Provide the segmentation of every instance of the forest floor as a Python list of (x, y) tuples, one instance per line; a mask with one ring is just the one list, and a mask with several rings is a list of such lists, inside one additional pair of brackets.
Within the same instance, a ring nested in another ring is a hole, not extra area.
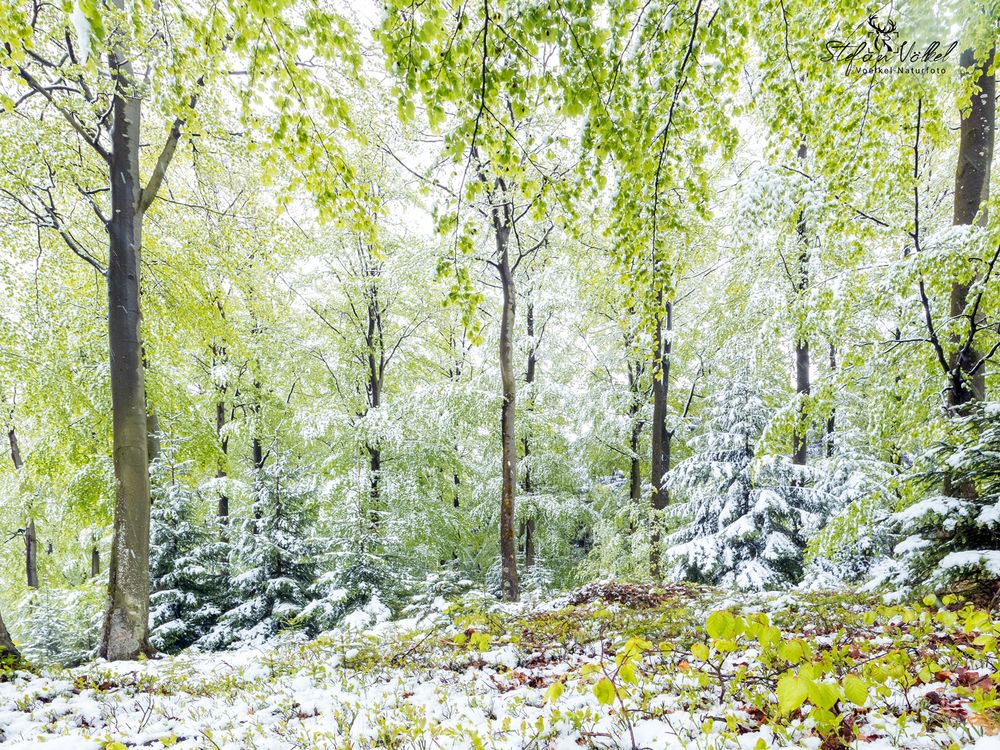
[(813, 750), (902, 748), (1000, 750), (1000, 717), (996, 686), (998, 621), (989, 613), (952, 601), (894, 607), (848, 595), (793, 594), (745, 595), (693, 587), (651, 587), (606, 582), (547, 602), (510, 606), (469, 599), (450, 605), (439, 599), (417, 616), (364, 629), (335, 631), (307, 643), (277, 644), (266, 649), (206, 654), (188, 653), (162, 659), (0, 675), (0, 747), (70, 750), (141, 748), (472, 748), (529, 748), (560, 750), (583, 748), (736, 748), (795, 747)]

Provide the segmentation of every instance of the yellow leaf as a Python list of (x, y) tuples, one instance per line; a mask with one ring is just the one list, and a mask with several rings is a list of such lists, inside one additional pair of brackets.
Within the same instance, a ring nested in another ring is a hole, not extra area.
[(615, 689), (613, 683), (606, 677), (600, 680), (594, 685), (593, 692), (600, 704), (605, 705), (609, 705), (614, 701), (615, 693)]

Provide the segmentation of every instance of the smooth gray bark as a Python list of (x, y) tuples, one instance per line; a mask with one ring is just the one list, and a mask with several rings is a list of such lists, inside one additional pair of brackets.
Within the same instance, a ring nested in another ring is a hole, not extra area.
[(147, 418), (140, 324), (140, 303), (141, 191), (139, 181), (140, 126), (141, 105), (135, 91), (131, 65), (120, 51), (112, 52), (110, 62), (116, 90), (112, 103), (112, 147), (110, 156), (111, 216), (108, 225), (110, 239), (107, 278), (113, 424), (113, 453), (116, 482), (114, 524), (109, 569), (108, 605), (99, 653), (109, 660), (131, 659), (151, 650), (148, 641), (150, 488), (148, 468)]

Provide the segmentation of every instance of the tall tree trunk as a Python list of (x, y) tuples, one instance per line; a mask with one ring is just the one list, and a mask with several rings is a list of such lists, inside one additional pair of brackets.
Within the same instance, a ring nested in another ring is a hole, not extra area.
[(806, 465), (808, 449), (807, 430), (805, 423), (805, 398), (810, 392), (810, 359), (808, 342), (801, 338), (796, 341), (795, 352), (795, 370), (796, 392), (800, 399), (796, 417), (796, 424), (793, 435), (792, 463), (799, 465)]
[(536, 522), (534, 518), (525, 520), (524, 527), (524, 562), (525, 568), (529, 570), (534, 566), (536, 554), (535, 545), (535, 540)]
[[(641, 435), (645, 425), (640, 416), (646, 397), (642, 388), (643, 363), (640, 358), (633, 356), (632, 351), (634, 340), (631, 333), (626, 332), (624, 342), (627, 355), (626, 364), (626, 370), (630, 401), (629, 400), (628, 414), (631, 427), (629, 441), (630, 458), (629, 467), (629, 499), (637, 503), (641, 500), (642, 492), (641, 458), (639, 454), (639, 448)], [(630, 317), (634, 314), (634, 310), (629, 308)]]
[(381, 524), (381, 488), (380, 484), (381, 472), (381, 449), (376, 445), (368, 444), (367, 449), (369, 460), (369, 493), (371, 526), (373, 531), (377, 531)]
[(629, 494), (630, 500), (637, 502), (641, 500), (642, 492), (641, 459), (638, 453), (642, 429), (642, 425), (636, 418), (630, 407), (630, 416), (633, 421), (630, 436), (629, 445), (630, 451)]
[[(449, 379), (457, 383), (462, 374), (464, 356), (456, 356), (453, 367), (449, 369), (448, 373)], [(460, 509), (460, 494), (461, 478), (457, 468), (453, 473), (453, 483), (454, 487), (453, 504), (454, 509)], [(455, 447), (455, 461), (456, 467), (460, 466), (460, 447), (456, 442)], [(450, 337), (450, 348), (453, 352), (458, 349), (454, 335), (453, 333)], [(453, 559), (457, 559), (457, 552), (453, 554)]]
[(20, 655), (12, 640), (3, 620), (2, 615), (0, 615), (0, 663), (12, 658), (16, 662), (20, 661)]
[(19, 446), (19, 442), (16, 433), (16, 429), (12, 426), (11, 426), (8, 433), (9, 442), (12, 461), (16, 470), (19, 471), (23, 465), (23, 462)]
[[(227, 421), (227, 393), (229, 386), (227, 381), (220, 382), (216, 381), (217, 400), (215, 407), (215, 414), (216, 434), (221, 453), (218, 463), (216, 474), (216, 479), (225, 479), (228, 474), (228, 453), (229, 437), (224, 434)], [(217, 518), (223, 529), (222, 534), (226, 536), (225, 528), (228, 524), (230, 515), (229, 498), (224, 489), (221, 489), (217, 501)], [(211, 344), (212, 361), (213, 369), (227, 362), (227, 347), (214, 339)], [(226, 313), (224, 304), (221, 299), (217, 299), (216, 304), (221, 320), (226, 321)]]
[[(652, 505), (655, 510), (663, 510), (669, 503), (669, 492), (663, 485), (663, 479), (670, 468), (671, 433), (667, 428), (666, 421), (672, 346), (672, 301), (664, 299), (662, 289), (657, 294), (658, 308), (664, 312), (657, 320), (655, 332), (656, 338), (654, 353), (652, 390), (653, 400), (653, 411), (651, 429), (651, 465)], [(657, 519), (652, 532), (650, 557), (651, 573), (654, 578), (661, 578), (660, 559), (660, 523)]]
[(131, 66), (120, 51), (111, 54), (115, 91), (112, 106), (113, 127), (110, 171), (111, 205), (109, 260), (107, 272), (114, 464), (116, 481), (116, 496), (109, 576), (108, 607), (103, 629), (100, 655), (110, 660), (131, 659), (151, 650), (148, 641), (150, 489), (148, 469), (147, 424), (141, 339), (139, 290), (141, 233), (139, 170), (140, 130), (140, 100), (134, 91)]
[[(827, 421), (826, 428), (826, 454), (828, 458), (833, 456), (835, 452), (836, 442), (835, 438), (836, 426), (836, 406), (832, 405)], [(831, 376), (836, 372), (837, 361), (836, 360), (836, 347), (831, 343), (829, 347), (829, 361)]]
[[(955, 180), (953, 224), (986, 226), (988, 218), (987, 207), (990, 186), (991, 166), (995, 140), (996, 98), (995, 73), (990, 72), (995, 56), (995, 47), (978, 69), (977, 90), (971, 98), (969, 109), (962, 113), (960, 128), (960, 141)], [(965, 414), (972, 403), (986, 399), (985, 363), (980, 362), (981, 355), (975, 348), (970, 334), (969, 345), (955, 348), (950, 357), (947, 395), (951, 414), (959, 416)], [(966, 315), (970, 288), (974, 281), (952, 283), (950, 298), (950, 315), (954, 320)], [(979, 496), (974, 482), (953, 483), (946, 478), (944, 490), (945, 494), (971, 499)], [(973, 50), (962, 53), (961, 64), (966, 70), (976, 65)], [(968, 322), (972, 328), (980, 324), (977, 319)]]
[(154, 408), (150, 408), (147, 414), (147, 455), (150, 465), (160, 456), (161, 450), (161, 435), (158, 417), (158, 411)]
[(91, 554), (91, 577), (99, 576), (101, 568), (100, 553), (98, 548), (96, 545), (92, 547)]
[[(35, 589), (39, 588), (37, 564), (37, 537), (34, 519), (29, 517), (24, 530), (25, 560), (26, 580), (28, 587)], [(23, 462), (15, 427), (11, 426), (8, 432), (8, 437), (12, 461), (16, 471), (20, 472)]]
[(39, 589), (37, 558), (37, 537), (35, 523), (34, 519), (29, 519), (24, 533), (26, 573), (26, 582), (28, 587), (34, 589)]
[[(385, 356), (383, 323), (378, 281), (379, 269), (374, 260), (370, 248), (361, 249), (367, 284), (367, 327), (366, 331), (367, 361), (367, 411), (376, 410), (381, 406), (386, 361)], [(373, 532), (377, 532), (381, 524), (381, 469), (382, 457), (381, 448), (377, 441), (365, 443), (369, 461), (369, 480), (370, 524)]]
[[(147, 408), (147, 456), (150, 466), (160, 456), (161, 450), (161, 434), (157, 410), (151, 403), (147, 393), (144, 389), (144, 397)], [(149, 361), (144, 344), (142, 350), (142, 365), (143, 369), (144, 385), (146, 381), (146, 375), (150, 368)]]
[[(226, 423), (226, 406), (224, 389), (219, 399), (216, 403), (216, 434), (221, 452), (216, 473), (216, 479), (224, 479), (227, 475), (228, 445), (229, 439), (223, 434)], [(219, 494), (217, 501), (217, 518), (222, 525), (228, 525), (230, 512), (229, 505), (229, 497), (223, 489)]]
[[(526, 332), (529, 343), (526, 371), (525, 384), (527, 396), (526, 411), (530, 412), (534, 404), (534, 392), (533, 387), (536, 379), (537, 361), (537, 354), (535, 338), (534, 304), (529, 297), (526, 307), (525, 315), (526, 321)], [(525, 569), (529, 569), (533, 566), (535, 558), (534, 537), (536, 522), (534, 518), (529, 518), (522, 522), (519, 536), (523, 536), (524, 563)], [(525, 495), (530, 495), (533, 491), (530, 459), (531, 453), (530, 436), (526, 428), (523, 439), (523, 456), (525, 460), (525, 466), (523, 476), (523, 490)]]
[[(262, 400), (261, 396), (262, 384), (255, 375), (253, 383), (253, 394), (250, 406), (252, 417), (251, 443), (252, 463), (254, 469), (255, 483), (263, 480), (263, 471), (266, 459), (260, 437), (261, 425)], [(255, 324), (254, 333), (258, 330)], [(259, 363), (254, 364), (259, 368)]]
[[(963, 112), (960, 125), (960, 141), (955, 180), (953, 224), (986, 226), (991, 166), (995, 137), (995, 74), (990, 72), (995, 54), (994, 49), (981, 66), (977, 82), (978, 92), (972, 96), (969, 109)], [(950, 366), (952, 375), (948, 395), (949, 404), (955, 414), (963, 413), (968, 404), (985, 398), (985, 365), (978, 366), (981, 354), (970, 346), (956, 349), (951, 356)], [(954, 320), (964, 315), (972, 281), (952, 284), (950, 299), (950, 313)], [(976, 65), (972, 50), (967, 50), (961, 57), (961, 65), (967, 69)]]
[(508, 249), (510, 225), (494, 219), (497, 252), (499, 257), (498, 267), (502, 291), (503, 305), (500, 330), (499, 353), (502, 393), (501, 421), (502, 461), (502, 487), (500, 517), (501, 587), (504, 599), (515, 602), (519, 597), (519, 580), (517, 566), (515, 531), (514, 532), (517, 451), (515, 441), (516, 384), (513, 361), (513, 335), (515, 320), (515, 285)]
[[(792, 460), (793, 464), (806, 466), (808, 450), (808, 427), (805, 422), (806, 406), (806, 398), (810, 393), (810, 359), (809, 344), (802, 331), (796, 331), (795, 351), (794, 355), (795, 385), (798, 398), (798, 406), (793, 434)], [(809, 252), (805, 211), (800, 210), (796, 228), (799, 242), (798, 273), (795, 291), (800, 299), (805, 292), (809, 282)], [(798, 152), (799, 159), (804, 161), (807, 154), (807, 145), (803, 141)]]

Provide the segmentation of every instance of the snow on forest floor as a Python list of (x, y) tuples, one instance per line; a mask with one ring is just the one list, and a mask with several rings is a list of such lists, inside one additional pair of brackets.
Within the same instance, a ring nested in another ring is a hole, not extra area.
[(891, 607), (842, 595), (739, 595), (691, 587), (656, 588), (607, 583), (544, 604), (511, 606), (469, 600), (448, 606), (441, 600), (421, 617), (381, 624), (367, 631), (335, 631), (310, 642), (278, 644), (265, 649), (207, 654), (188, 653), (169, 658), (0, 676), (0, 747), (72, 750), (142, 748), (530, 748), (561, 750), (581, 748), (819, 748), (1000, 748), (996, 685), (998, 621), (987, 612), (956, 602)]

